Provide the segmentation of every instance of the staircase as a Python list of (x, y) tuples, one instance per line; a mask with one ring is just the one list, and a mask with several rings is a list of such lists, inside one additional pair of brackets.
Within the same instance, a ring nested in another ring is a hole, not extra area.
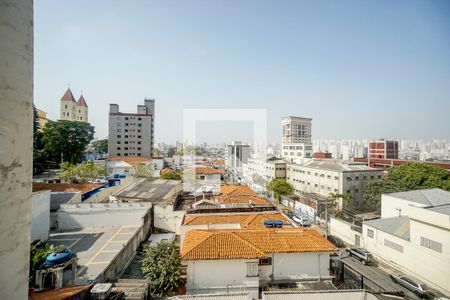
[(148, 291), (149, 287), (147, 281), (143, 279), (124, 279), (120, 278), (114, 285), (113, 290), (117, 292), (121, 291), (125, 294), (121, 299), (128, 300), (143, 300), (147, 299)]

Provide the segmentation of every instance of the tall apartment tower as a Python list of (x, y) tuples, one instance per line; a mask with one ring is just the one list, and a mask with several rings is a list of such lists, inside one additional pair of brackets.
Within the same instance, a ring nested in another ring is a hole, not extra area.
[(369, 142), (368, 153), (368, 158), (371, 159), (398, 159), (398, 151), (399, 147), (398, 145), (398, 141), (391, 141), (380, 139), (382, 140), (373, 141)]
[(109, 156), (112, 157), (140, 157), (151, 158), (154, 144), (154, 128), (155, 106), (155, 99), (145, 99), (144, 105), (137, 105), (137, 113), (124, 113), (119, 111), (119, 105), (115, 104), (110, 104), (109, 121), (109, 138), (108, 142)]
[(227, 146), (226, 151), (226, 162), (228, 167), (235, 169), (242, 170), (243, 164), (247, 163), (250, 156), (250, 146), (248, 145), (244, 145), (242, 142), (234, 141), (231, 143), (232, 144)]
[(290, 162), (295, 163), (303, 163), (305, 159), (310, 159), (313, 155), (313, 150), (311, 138), (312, 137), (311, 130), (312, 125), (311, 124), (312, 119), (301, 117), (289, 116), (282, 118), (282, 155), (284, 159)]
[(62, 97), (60, 103), (60, 119), (63, 120), (77, 121), (84, 122), (88, 122), (88, 106), (82, 94), (79, 98), (78, 101), (76, 101), (69, 87)]

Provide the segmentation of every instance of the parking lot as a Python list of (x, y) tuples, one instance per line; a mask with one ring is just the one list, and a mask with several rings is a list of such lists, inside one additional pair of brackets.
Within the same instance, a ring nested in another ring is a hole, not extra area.
[[(49, 243), (55, 245), (63, 245), (69, 247), (73, 252), (77, 254), (78, 260), (77, 283), (85, 283), (96, 278), (108, 265), (114, 258), (117, 254), (134, 234), (139, 226), (123, 226), (118, 228), (84, 230), (53, 233), (49, 239)], [(70, 278), (69, 274), (64, 276)]]

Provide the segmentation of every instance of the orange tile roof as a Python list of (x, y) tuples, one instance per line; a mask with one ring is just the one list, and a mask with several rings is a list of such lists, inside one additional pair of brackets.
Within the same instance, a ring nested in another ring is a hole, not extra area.
[(220, 195), (215, 196), (215, 200), (221, 203), (247, 204), (266, 205), (270, 202), (267, 199), (259, 195), (248, 186), (240, 185), (225, 185), (220, 187)]
[(191, 171), (191, 170), (196, 174), (223, 174), (223, 171), (221, 170), (210, 168), (198, 167), (200, 168), (196, 168), (187, 170), (187, 171)]
[(225, 165), (225, 161), (223, 160), (214, 160), (210, 162), (214, 165), (223, 166)]
[(87, 183), (80, 184), (78, 183), (43, 183), (33, 182), (32, 187), (33, 192), (44, 190), (50, 190), (53, 192), (80, 192), (84, 193), (98, 188), (102, 186), (101, 184)]
[(142, 157), (110, 157), (109, 160), (112, 161), (122, 161), (127, 163), (130, 164), (143, 163), (152, 161), (148, 158)]
[(264, 228), (264, 221), (269, 220), (281, 220), (285, 224), (291, 224), (290, 221), (281, 213), (278, 212), (274, 213), (258, 213), (236, 214), (206, 214), (190, 215), (186, 215), (184, 219), (183, 225), (191, 225), (214, 224), (231, 224), (236, 223), (240, 224), (241, 228)]
[(221, 194), (230, 195), (235, 195), (250, 194), (254, 195), (258, 194), (249, 187), (244, 185), (224, 185), (220, 187), (220, 192)]
[(183, 241), (181, 252), (181, 258), (184, 260), (205, 260), (228, 259), (245, 259), (266, 257), (271, 253), (288, 253), (311, 252), (331, 252), (339, 250), (316, 231), (311, 229), (299, 228), (267, 228), (265, 229), (202, 230), (192, 230), (187, 232)]
[(165, 168), (160, 171), (160, 175), (175, 173), (175, 170), (167, 168)]
[(244, 204), (263, 205), (269, 205), (271, 204), (267, 199), (262, 196), (258, 195), (220, 195), (213, 198), (220, 203), (225, 204)]

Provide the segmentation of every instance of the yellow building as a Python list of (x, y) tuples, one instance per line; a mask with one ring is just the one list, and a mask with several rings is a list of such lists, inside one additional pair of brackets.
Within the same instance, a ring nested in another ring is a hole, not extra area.
[(36, 107), (36, 111), (39, 125), (39, 131), (43, 131), (43, 129), (48, 121), (47, 117), (47, 113), (44, 111), (37, 108)]

